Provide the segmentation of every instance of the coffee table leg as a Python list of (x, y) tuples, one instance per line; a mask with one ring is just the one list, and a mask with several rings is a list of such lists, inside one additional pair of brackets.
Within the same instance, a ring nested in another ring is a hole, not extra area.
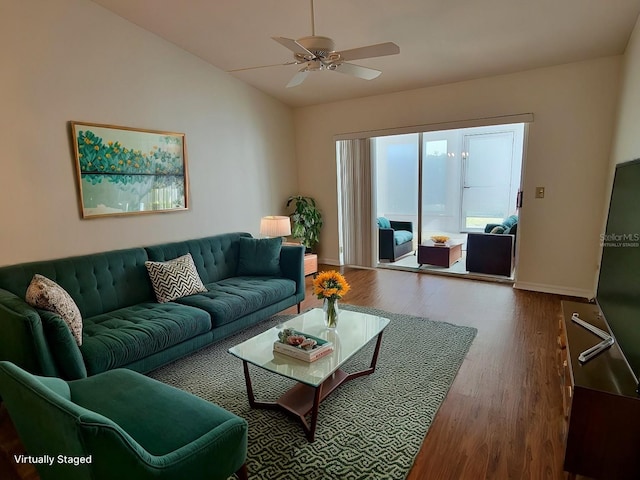
[(369, 368), (361, 371), (348, 374), (347, 378), (343, 381), (346, 381), (363, 376), (369, 375), (375, 372), (381, 344), (383, 331), (378, 334), (376, 345), (371, 362), (371, 363)]
[(321, 403), (322, 384), (315, 388), (314, 401), (311, 414), (311, 420), (309, 428), (306, 433), (308, 438), (309, 442), (314, 442), (315, 438), (315, 434), (319, 409), (320, 401)]
[(382, 338), (382, 336), (383, 332), (380, 332), (377, 339), (376, 345), (372, 359), (370, 366), (371, 373), (373, 373), (374, 372), (376, 367), (380, 349)]
[(313, 405), (311, 411), (311, 416), (309, 424), (306, 419), (306, 415), (298, 410), (280, 402), (272, 402), (256, 401), (253, 390), (248, 366), (248, 362), (243, 360), (243, 367), (248, 399), (249, 403), (252, 408), (257, 408), (272, 409), (276, 410), (280, 409), (297, 416), (300, 420), (309, 442), (313, 442), (315, 438), (315, 434), (319, 409), (322, 398), (322, 384), (314, 388), (314, 396)]
[(247, 362), (243, 360), (243, 365), (245, 381), (248, 398), (250, 406), (253, 408), (255, 407), (255, 399), (253, 391)]
[(248, 362), (243, 360), (243, 366), (248, 399), (249, 403), (252, 408), (258, 408), (279, 409), (278, 405), (274, 402), (268, 402), (256, 401), (255, 398), (249, 373)]

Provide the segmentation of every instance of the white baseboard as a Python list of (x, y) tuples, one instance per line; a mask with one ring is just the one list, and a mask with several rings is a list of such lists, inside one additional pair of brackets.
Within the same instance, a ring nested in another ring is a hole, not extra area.
[(529, 282), (521, 282), (515, 281), (514, 288), (518, 289), (548, 293), (591, 299), (594, 297), (594, 292), (586, 289), (579, 289), (555, 285), (544, 284)]
[(335, 266), (341, 266), (341, 262), (337, 259), (322, 257), (323, 258), (318, 258), (318, 263), (320, 263)]

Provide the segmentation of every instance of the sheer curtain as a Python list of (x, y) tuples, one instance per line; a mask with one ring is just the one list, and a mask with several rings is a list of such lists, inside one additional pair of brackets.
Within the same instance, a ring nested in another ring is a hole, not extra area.
[(372, 186), (373, 182), (371, 152), (371, 140), (365, 139), (339, 140), (341, 204), (341, 225), (343, 246), (344, 264), (368, 267), (375, 267), (377, 263), (377, 245), (373, 231), (374, 226), (372, 210)]

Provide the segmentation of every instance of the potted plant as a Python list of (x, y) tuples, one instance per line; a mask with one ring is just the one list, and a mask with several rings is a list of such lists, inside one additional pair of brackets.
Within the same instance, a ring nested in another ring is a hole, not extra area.
[(316, 206), (315, 200), (311, 197), (299, 196), (290, 196), (286, 205), (288, 208), (294, 202), (294, 210), (290, 217), (292, 221), (292, 236), (300, 240), (302, 245), (304, 245), (307, 251), (312, 251), (319, 240), (320, 230), (323, 224), (322, 215)]

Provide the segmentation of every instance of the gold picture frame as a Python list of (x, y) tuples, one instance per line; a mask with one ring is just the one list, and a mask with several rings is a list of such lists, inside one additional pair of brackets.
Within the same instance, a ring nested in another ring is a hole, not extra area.
[(164, 212), (188, 211), (188, 176), (185, 134), (102, 124), (71, 121), (71, 127), (82, 218), (88, 218)]

